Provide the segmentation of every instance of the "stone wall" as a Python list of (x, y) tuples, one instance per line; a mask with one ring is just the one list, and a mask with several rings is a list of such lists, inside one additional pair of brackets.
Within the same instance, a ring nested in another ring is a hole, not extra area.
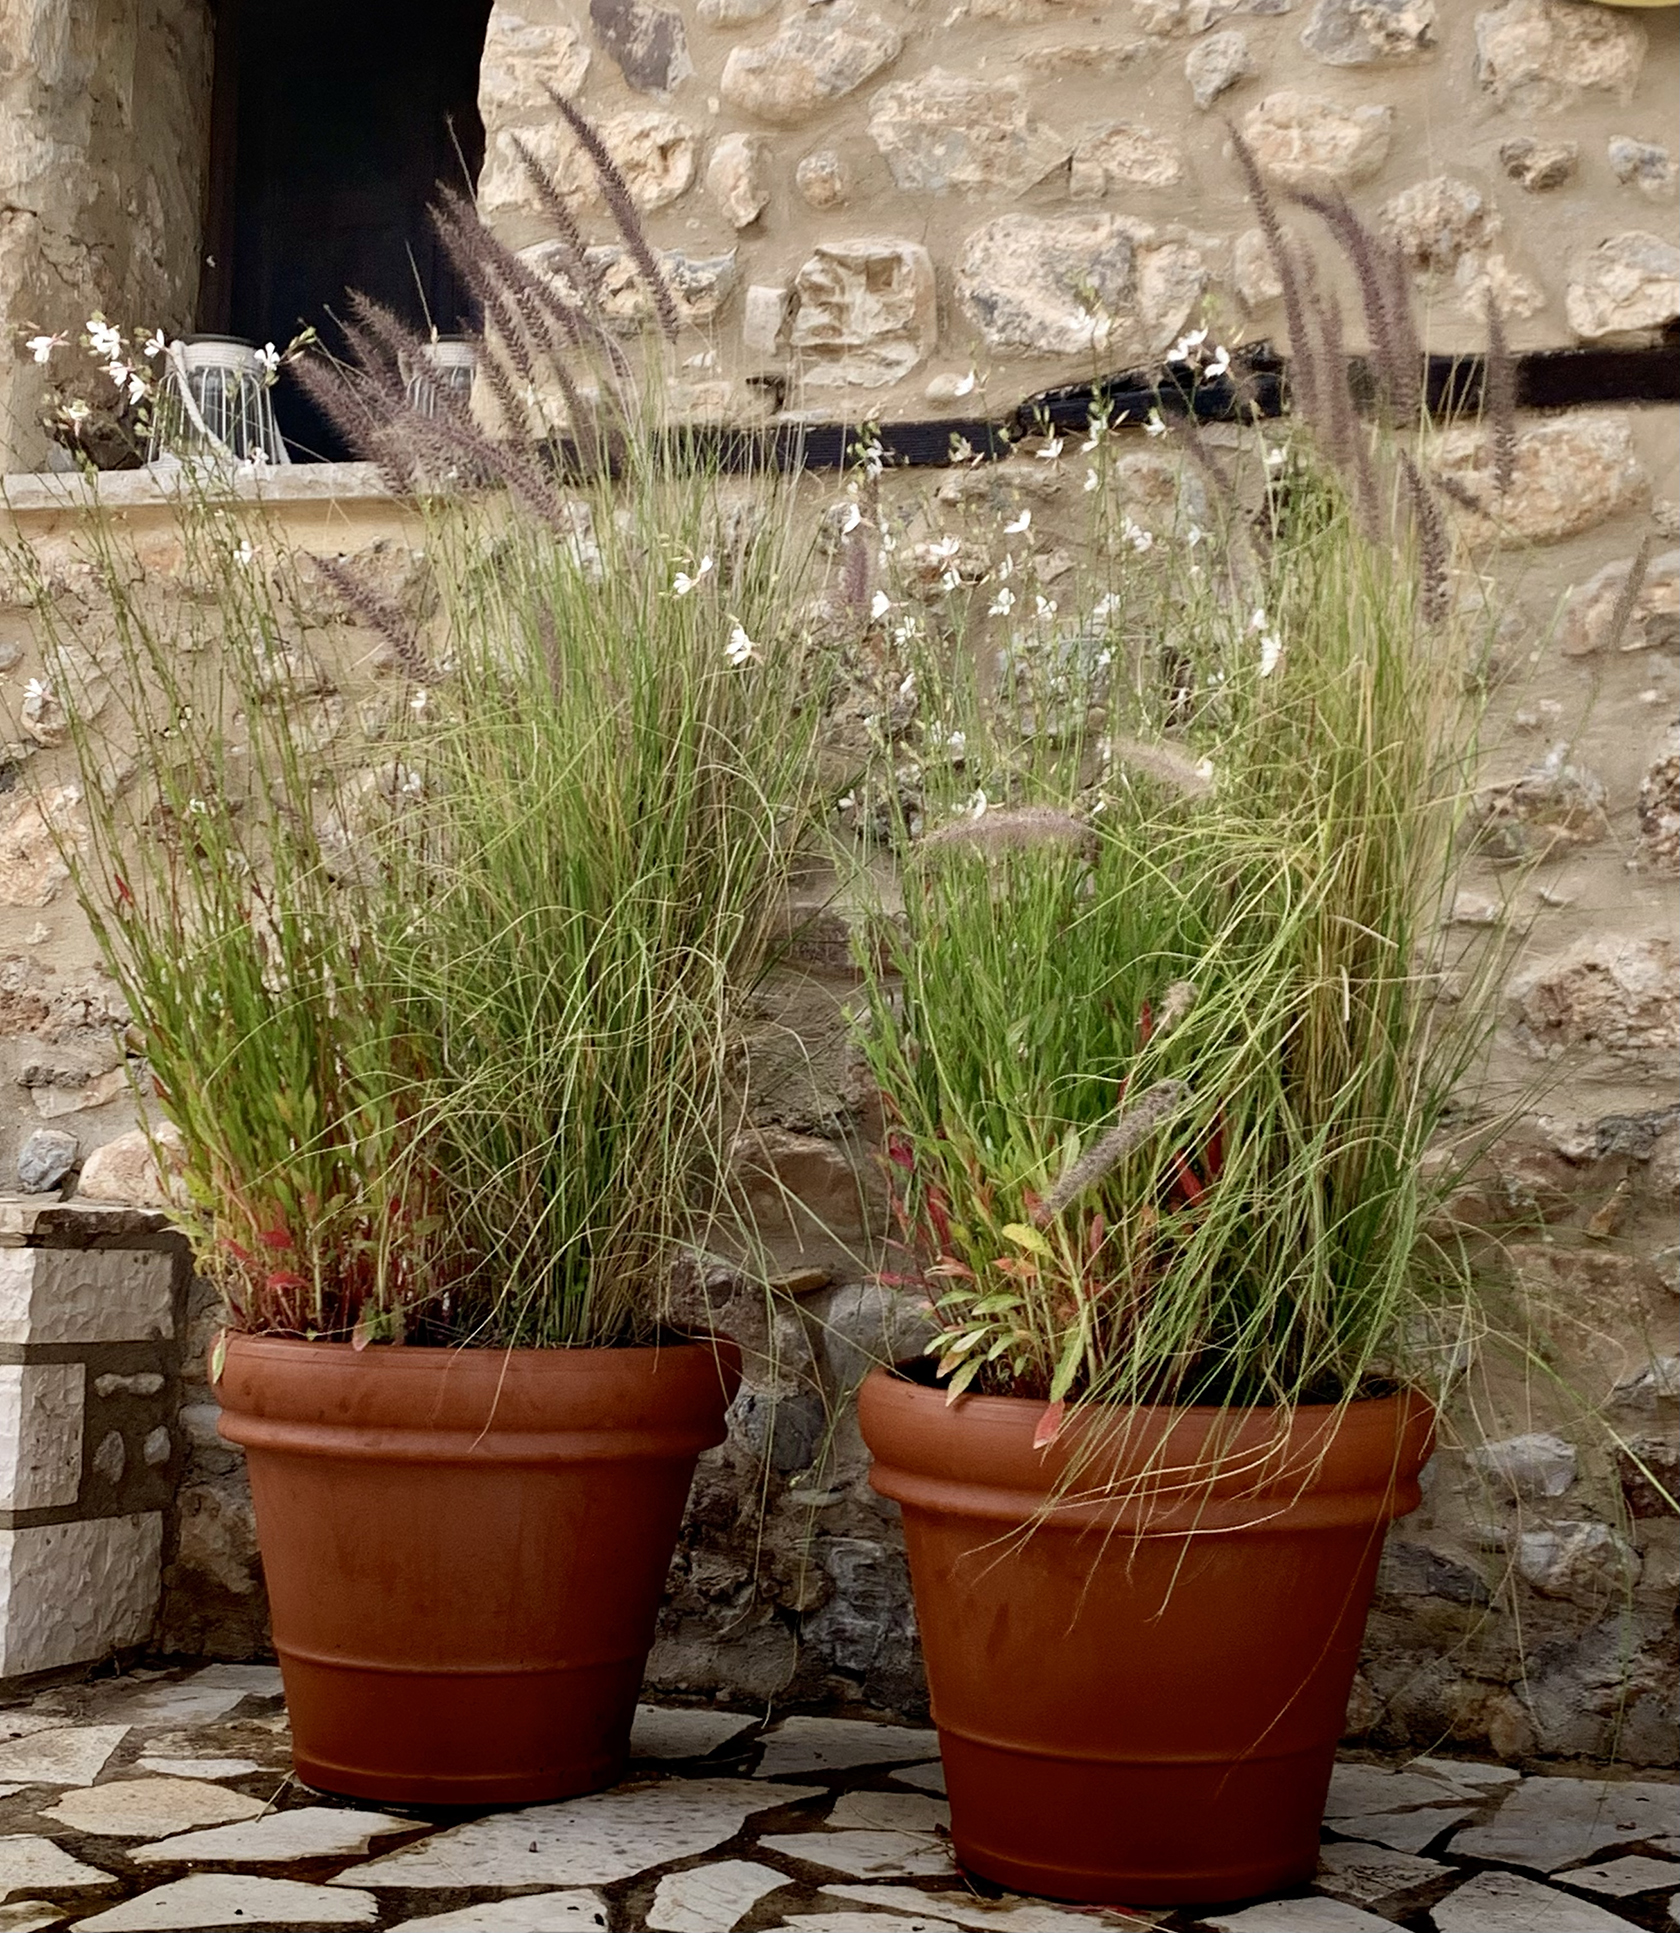
[[(479, 205), (500, 234), (542, 268), (547, 226), (523, 167), (520, 146), (553, 171), (589, 237), (616, 247), (589, 170), (547, 96), (552, 87), (596, 119), (691, 318), (713, 341), (694, 402), (746, 414), (784, 393), (796, 410), (855, 421), (1007, 407), (1048, 384), (1152, 363), (1188, 328), (1207, 326), (1226, 343), (1281, 333), (1277, 289), (1246, 199), (1227, 124), (1239, 127), (1275, 192), (1340, 190), (1404, 250), (1426, 303), (1433, 348), (1479, 348), (1491, 292), (1516, 346), (1625, 341), (1680, 316), (1680, 259), (1674, 232), (1680, 40), (1675, 17), (1566, 0), (1504, 0), (1487, 8), (1409, 0), (973, 0), (922, 10), (891, 0), (697, 0), (677, 6), (644, 0), (496, 0), (480, 83), (488, 140)], [(627, 272), (620, 302), (628, 321), (641, 305)]]
[(96, 310), (126, 329), (137, 323), (179, 331), (191, 326), (198, 285), (210, 101), (211, 37), (208, 0), (13, 0), (0, 19), (0, 451), (13, 472), (44, 468), (48, 446), (39, 426), (48, 376), (22, 350), (23, 339), (37, 333), (78, 333)]

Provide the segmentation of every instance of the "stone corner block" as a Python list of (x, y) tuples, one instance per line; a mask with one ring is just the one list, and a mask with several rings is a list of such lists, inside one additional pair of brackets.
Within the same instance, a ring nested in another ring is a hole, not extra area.
[(0, 1680), (103, 1658), (149, 1639), (156, 1619), (161, 1581), (162, 1515), (154, 1512), (0, 1531)]
[(82, 1363), (0, 1364), (0, 1510), (41, 1509), (75, 1504), (80, 1487), (86, 1370)]
[(174, 1335), (174, 1261), (167, 1253), (135, 1250), (0, 1249), (0, 1344), (69, 1344), (167, 1339)]

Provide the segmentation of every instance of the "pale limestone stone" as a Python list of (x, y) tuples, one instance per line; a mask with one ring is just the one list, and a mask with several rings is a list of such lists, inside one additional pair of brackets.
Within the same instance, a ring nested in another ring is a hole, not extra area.
[(1535, 1054), (1551, 1057), (1563, 1049), (1590, 1047), (1617, 1061), (1637, 1065), (1662, 1066), (1680, 1045), (1680, 949), (1670, 937), (1644, 938), (1599, 932), (1582, 939), (1558, 956), (1539, 962), (1516, 975), (1509, 985), (1509, 1003), (1519, 1036)]
[(1436, 1904), (1432, 1916), (1439, 1933), (1635, 1933), (1630, 1922), (1591, 1903), (1511, 1873), (1492, 1871), (1480, 1873)]
[(1680, 320), (1680, 246), (1646, 231), (1626, 231), (1610, 237), (1571, 264), (1565, 304), (1567, 318), (1574, 333), (1585, 340), (1644, 334)]
[(754, 1725), (754, 1717), (725, 1711), (643, 1705), (637, 1705), (630, 1741), (631, 1755), (636, 1758), (681, 1759), (702, 1757)]
[(134, 1128), (93, 1150), (84, 1162), (77, 1189), (78, 1199), (137, 1208), (160, 1208), (168, 1205), (172, 1197), (178, 1196), (180, 1184), (172, 1178), (167, 1190), (159, 1172), (156, 1152), (159, 1148), (176, 1161), (184, 1156), (184, 1142), (173, 1122), (159, 1121), (149, 1129)]
[(267, 1929), (280, 1926), (371, 1925), (379, 1908), (372, 1894), (335, 1890), (291, 1880), (220, 1874), (199, 1874), (165, 1885), (77, 1923), (73, 1933), (172, 1933), (176, 1930), (222, 1928), (238, 1925)]
[(1099, 199), (1114, 188), (1166, 188), (1178, 186), (1184, 178), (1184, 159), (1178, 146), (1144, 127), (1122, 122), (1113, 122), (1083, 137), (1073, 148), (1070, 173), (1070, 195), (1075, 199)]
[(581, 91), (590, 62), (590, 52), (581, 35), (571, 25), (558, 21), (532, 22), (498, 3), (491, 8), (479, 71), (478, 104), (488, 127), (496, 127), (514, 118), (554, 116), (548, 89), (570, 99)]
[(1051, 41), (1020, 49), (1014, 56), (1017, 64), (1031, 74), (1053, 80), (1071, 76), (1102, 77), (1119, 75), (1150, 48), (1147, 40), (1124, 41), (1106, 36), (1096, 40)]
[(71, 784), (47, 790), (40, 800), (21, 805), (0, 836), (0, 906), (43, 907), (51, 903), (70, 876), (57, 842), (61, 837), (84, 847), (88, 833), (78, 809), (83, 798), (80, 788)]
[(0, 1250), (0, 1342), (41, 1344), (109, 1342), (166, 1339), (173, 1334), (172, 1268), (169, 1256), (132, 1250)]
[(1586, 1860), (1609, 1847), (1646, 1840), (1680, 1829), (1680, 1787), (1644, 1782), (1602, 1781), (1569, 1777), (1530, 1777), (1511, 1790), (1492, 1822), (1457, 1833), (1447, 1850), (1454, 1855), (1549, 1871)]
[(120, 1483), (126, 1467), (127, 1457), (126, 1446), (121, 1432), (111, 1431), (104, 1436), (90, 1460), (90, 1469), (94, 1476), (113, 1486)]
[[(771, 1933), (889, 1933), (880, 1915), (868, 1912), (839, 1911), (831, 1913), (799, 1914), (782, 1921)], [(953, 1922), (936, 1918), (924, 1908), (915, 1911), (911, 1917), (891, 1921), (892, 1933), (943, 1933)]]
[(268, 1664), (223, 1662), (210, 1665), (195, 1673), (189, 1681), (193, 1686), (209, 1686), (238, 1689), (243, 1697), (276, 1698), (283, 1694), (283, 1674), (278, 1666)]
[[(713, 322), (737, 283), (737, 251), (709, 257), (691, 256), (681, 250), (651, 250), (681, 323), (700, 329)], [(640, 266), (626, 245), (612, 244), (586, 248), (585, 259), (597, 282), (593, 302), (601, 317), (619, 333), (638, 335), (656, 314), (655, 299)], [(547, 281), (556, 295), (568, 303), (581, 306), (581, 298), (564, 271), (564, 244), (546, 240), (517, 251), (523, 261)]]
[(1435, 0), (1318, 0), (1300, 37), (1301, 44), (1325, 64), (1336, 66), (1361, 66), (1414, 60), (1434, 50)]
[(103, 1106), (131, 1091), (127, 1067), (120, 1064), (100, 1074), (84, 1075), (83, 1068), (76, 1064), (78, 1055), (68, 1063), (48, 1068), (26, 1067), (22, 1081), (31, 1091), (31, 1098), (38, 1116), (47, 1120)]
[(113, 1875), (75, 1859), (49, 1838), (30, 1834), (7, 1834), (0, 1837), (0, 1894), (32, 1888), (56, 1890), (85, 1890), (114, 1884)]
[[(608, 116), (598, 124), (598, 133), (625, 180), (634, 205), (643, 213), (654, 212), (678, 200), (692, 185), (697, 168), (698, 142), (694, 129), (675, 115), (658, 109), (635, 109)], [(517, 135), (565, 198), (576, 207), (599, 205), (602, 197), (598, 178), (586, 155), (564, 123), (555, 121), (520, 130), (502, 130), (491, 144), (478, 189), (479, 208), (487, 220), (531, 210), (535, 200), (514, 142)]]
[(1522, 1530), (1514, 1540), (1515, 1568), (1524, 1581), (1543, 1596), (1594, 1604), (1615, 1598), (1638, 1581), (1641, 1566), (1637, 1551), (1617, 1532), (1602, 1521), (1578, 1520)]
[(922, 1793), (902, 1793), (856, 1790), (842, 1795), (826, 1817), (825, 1824), (835, 1828), (854, 1828), (931, 1834), (950, 1827), (950, 1807), (944, 1801)]
[(1210, 35), (1196, 44), (1186, 56), (1184, 71), (1195, 107), (1204, 111), (1210, 109), (1215, 101), (1243, 80), (1254, 75), (1258, 69), (1246, 37), (1236, 30)]
[(1472, 1810), (1461, 1806), (1427, 1806), (1402, 1811), (1365, 1814), (1336, 1819), (1332, 1824), (1338, 1833), (1411, 1854), (1419, 1853), (1441, 1833), (1471, 1817)]
[(1514, 1767), (1462, 1760), (1446, 1760), (1425, 1756), (1410, 1761), (1404, 1770), (1422, 1772), (1472, 1796), (1485, 1796), (1502, 1786), (1515, 1783), (1522, 1775)]
[(1640, 500), (1647, 482), (1625, 417), (1584, 412), (1524, 429), (1517, 436), (1512, 482), (1503, 496), (1497, 490), (1491, 437), (1480, 428), (1452, 429), (1438, 437), (1429, 458), (1431, 470), (1454, 510), (1466, 513), (1466, 534), (1475, 542), (1548, 543), (1587, 530)]
[(1621, 184), (1634, 186), (1650, 200), (1666, 200), (1673, 197), (1680, 179), (1680, 164), (1670, 150), (1658, 144), (1623, 136), (1611, 137), (1607, 145), (1607, 158), (1613, 173)]
[(198, 1778), (218, 1781), (236, 1779), (265, 1769), (254, 1760), (237, 1758), (215, 1758), (167, 1757), (146, 1755), (135, 1762), (141, 1772), (169, 1778)]
[(1621, 1898), (1672, 1887), (1680, 1882), (1680, 1862), (1634, 1855), (1597, 1865), (1572, 1868), (1559, 1876), (1570, 1886)]
[(95, 1778), (128, 1731), (125, 1725), (62, 1727), (49, 1719), (39, 1727), (33, 1721), (22, 1735), (0, 1742), (0, 1779), (16, 1782), (11, 1789), (33, 1784), (83, 1785)]
[[(140, 1864), (262, 1865), (366, 1853), (373, 1839), (415, 1829), (416, 1821), (374, 1812), (311, 1806), (260, 1816), (248, 1811), (235, 1823), (208, 1825), (208, 1829), (179, 1831), (172, 1836), (131, 1849), (127, 1857)], [(100, 1791), (122, 1790), (112, 1785)]]
[[(903, 1886), (862, 1883), (827, 1883), (820, 1888), (822, 1895), (902, 1914), (924, 1915), (941, 1926), (988, 1929), (993, 1933), (1093, 1933), (1093, 1919), (1080, 1911), (1006, 1895), (994, 1902), (965, 1891), (935, 1891)], [(902, 1923), (850, 1914), (840, 1916), (868, 1933), (887, 1933)], [(806, 1930), (818, 1923), (803, 1915), (789, 1923)]]
[(762, 214), (770, 199), (771, 147), (764, 137), (748, 133), (736, 132), (724, 135), (715, 146), (706, 174), (706, 187), (725, 219), (737, 230), (750, 226)]
[(1498, 105), (1524, 113), (1564, 108), (1591, 92), (1608, 93), (1624, 106), (1632, 97), (1647, 48), (1645, 28), (1613, 9), (1575, 4), (1573, 0), (1504, 0), (1504, 4), (1475, 15), (1476, 79)]
[[(793, 283), (793, 316), (788, 342), (799, 358), (803, 382), (816, 387), (882, 387), (900, 380), (927, 357), (936, 340), (937, 316), (933, 267), (928, 251), (919, 243), (890, 236), (824, 243), (800, 266)], [(856, 1222), (855, 1204), (849, 1219)]]
[(674, 9), (653, 4), (651, 0), (590, 0), (590, 23), (601, 44), (618, 65), (627, 85), (639, 92), (664, 95), (695, 72), (687, 50), (683, 16)]
[(1529, 136), (1518, 136), (1503, 142), (1499, 150), (1500, 163), (1506, 174), (1528, 192), (1540, 193), (1562, 186), (1575, 176), (1579, 162), (1579, 143), (1574, 141), (1541, 141)]
[(743, 295), (741, 335), (744, 349), (763, 354), (776, 354), (780, 348), (782, 332), (786, 325), (793, 290), (787, 285), (748, 285)]
[(1392, 140), (1394, 113), (1391, 107), (1371, 103), (1349, 104), (1285, 88), (1267, 96), (1245, 115), (1241, 130), (1263, 173), (1287, 189), (1321, 189), (1328, 185), (1347, 186), (1370, 178), (1384, 166)]
[(146, 1777), (119, 1781), (68, 1792), (53, 1807), (44, 1809), (41, 1815), (78, 1832), (99, 1836), (151, 1838), (188, 1829), (251, 1819), (263, 1813), (266, 1803), (204, 1780)]
[(44, 1901), (24, 1899), (0, 1906), (0, 1933), (38, 1933), (38, 1930), (61, 1925), (67, 1916), (64, 1908)]
[(882, 87), (872, 99), (868, 130), (900, 190), (909, 191), (1019, 194), (1069, 160), (1071, 141), (1028, 113), (1025, 87), (1019, 79), (983, 80), (934, 67), (918, 77)]
[(0, 1366), (0, 1509), (22, 1510), (74, 1504), (80, 1485), (86, 1369), (82, 1363), (42, 1364)]
[(178, 1537), (175, 1562), (186, 1572), (200, 1572), (236, 1596), (249, 1596), (258, 1587), (258, 1552), (254, 1514), (249, 1497), (243, 1489), (231, 1491), (206, 1482), (185, 1485), (177, 1495)]
[(1641, 871), (1670, 878), (1680, 873), (1680, 727), (1670, 727), (1658, 753), (1642, 778), (1637, 807), (1640, 832), (1634, 855)]
[(1419, 1807), (1453, 1803), (1454, 1792), (1438, 1778), (1414, 1771), (1399, 1771), (1353, 1763), (1339, 1763), (1333, 1768), (1326, 1806), (1326, 1817), (1335, 1821), (1355, 1815), (1404, 1811)]
[(1104, 212), (1044, 218), (1017, 212), (990, 221), (967, 237), (958, 264), (955, 292), (991, 347), (1074, 356), (1100, 350), (1120, 358), (1144, 360), (1162, 353), (1181, 332), (1207, 287), (1207, 267), (1200, 252), (1180, 233)]
[(935, 1761), (927, 1764), (910, 1766), (895, 1770), (889, 1775), (895, 1782), (906, 1784), (941, 1795), (947, 1791), (945, 1771), (941, 1762)]
[(928, 1837), (892, 1831), (846, 1830), (762, 1836), (762, 1848), (830, 1870), (865, 1879), (941, 1875), (956, 1871), (947, 1847)]
[(1372, 1906), (1448, 1875), (1453, 1869), (1439, 1861), (1350, 1840), (1323, 1844), (1315, 1883), (1323, 1890), (1359, 1906)]
[(841, 1770), (864, 1765), (893, 1765), (924, 1758), (938, 1749), (937, 1733), (932, 1730), (815, 1716), (795, 1716), (785, 1719), (765, 1736), (763, 1755), (754, 1777), (760, 1778)]
[(173, 1441), (167, 1429), (160, 1425), (149, 1432), (143, 1440), (141, 1453), (143, 1461), (148, 1468), (160, 1468), (167, 1464), (173, 1450)]
[(757, 46), (736, 46), (728, 55), (719, 85), (723, 99), (735, 108), (776, 125), (797, 126), (851, 92), (897, 58), (904, 41), (899, 30), (855, 0), (830, 0), (830, 4), (793, 15), (769, 41)]
[(512, 1900), (478, 1904), (398, 1923), (391, 1933), (587, 1933), (608, 1928), (607, 1907), (595, 1893), (581, 1889), (561, 1892), (524, 1895)]
[(777, 10), (779, 0), (698, 0), (697, 16), (703, 24), (720, 30), (747, 24)]
[(1282, 298), (1282, 282), (1266, 238), (1260, 229), (1252, 228), (1241, 232), (1233, 245), (1232, 258), (1233, 285), (1245, 309), (1256, 310)]
[(1444, 175), (1418, 183), (1383, 204), (1378, 219), (1382, 228), (1399, 247), (1413, 271), (1422, 274), (1451, 272), (1467, 252), (1487, 249), (1502, 227), (1499, 215), (1473, 184)]
[(752, 1813), (816, 1794), (820, 1787), (769, 1787), (744, 1780), (719, 1778), (668, 1781), (595, 1794), (558, 1804), (498, 1813), (429, 1836), (416, 1844), (336, 1875), (331, 1885), (442, 1888), (600, 1885), (703, 1853), (735, 1836)]
[(795, 170), (795, 180), (800, 193), (808, 205), (820, 211), (826, 211), (841, 205), (846, 201), (850, 190), (849, 174), (840, 156), (830, 149), (816, 150), (800, 159)]
[(1490, 310), (1495, 309), (1506, 322), (1531, 316), (1548, 306), (1545, 292), (1537, 283), (1514, 268), (1501, 253), (1467, 252), (1459, 261), (1452, 277), (1459, 305), (1466, 314), (1485, 324)]
[(1279, 1902), (1268, 1902), (1228, 1914), (1217, 1912), (1204, 1915), (1203, 1924), (1222, 1933), (1392, 1933), (1392, 1923), (1341, 1900), (1322, 1897), (1309, 1897)]
[[(161, 1572), (162, 1517), (156, 1512), (0, 1531), (0, 1677), (104, 1659), (124, 1646), (144, 1643), (151, 1635), (157, 1611)], [(0, 1747), (0, 1777), (8, 1776), (5, 1747)]]
[(666, 1876), (660, 1881), (645, 1924), (654, 1933), (729, 1933), (762, 1897), (789, 1883), (785, 1874), (750, 1860), (727, 1860)]
[(133, 1375), (109, 1374), (97, 1376), (94, 1386), (97, 1394), (103, 1398), (118, 1394), (149, 1398), (159, 1393), (164, 1387), (164, 1376), (155, 1372), (142, 1372)]
[(1473, 1448), (1470, 1455), (1471, 1466), (1506, 1492), (1526, 1500), (1559, 1497), (1577, 1481), (1578, 1459), (1574, 1445), (1553, 1434), (1536, 1432), (1502, 1439)]
[(1597, 775), (1571, 761), (1567, 744), (1558, 743), (1516, 779), (1478, 788), (1473, 810), (1482, 853), (1493, 860), (1557, 857), (1605, 838), (1609, 830), (1605, 786)]

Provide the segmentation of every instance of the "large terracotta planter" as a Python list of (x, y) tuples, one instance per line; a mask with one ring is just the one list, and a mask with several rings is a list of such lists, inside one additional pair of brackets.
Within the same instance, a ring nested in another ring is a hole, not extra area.
[[(1160, 1904), (1238, 1899), (1307, 1880), (1316, 1869), (1321, 1818), (1387, 1523), (1419, 1503), (1418, 1475), (1431, 1447), (1432, 1407), (1416, 1396), (1357, 1402), (1343, 1410), (1300, 1408), (1287, 1428), (1269, 1411), (1138, 1409), (1079, 1466), (1077, 1425), (1044, 1452), (1031, 1447), (1043, 1404), (1011, 1398), (965, 1398), (948, 1408), (942, 1391), (878, 1369), (860, 1390), (859, 1421), (874, 1458), (872, 1486), (901, 1505), (932, 1707), (948, 1778), (956, 1856), (971, 1871), (1012, 1888), (1078, 1902)], [(1085, 1500), (1052, 1496), (1072, 1457)], [(1223, 1444), (1223, 1472), (1209, 1479), (1208, 1456)]]
[(739, 1379), (739, 1352), (727, 1342), (630, 1349), (529, 1350), (377, 1348), (244, 1336), (230, 1339), (219, 1385), (222, 1435), (245, 1447), (299, 1778), (327, 1791), (394, 1802), (447, 1805), (548, 1800), (608, 1786), (620, 1775), (655, 1617), (698, 1454), (724, 1437), (724, 1411)]

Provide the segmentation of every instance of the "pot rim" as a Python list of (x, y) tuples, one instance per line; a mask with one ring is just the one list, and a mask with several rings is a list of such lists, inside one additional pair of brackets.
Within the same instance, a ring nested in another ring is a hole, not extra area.
[(281, 1350), (363, 1357), (373, 1361), (437, 1359), (455, 1355), (484, 1359), (493, 1357), (526, 1360), (577, 1358), (586, 1356), (624, 1358), (699, 1349), (718, 1353), (739, 1352), (739, 1344), (726, 1335), (671, 1335), (647, 1344), (565, 1344), (538, 1346), (511, 1346), (485, 1343), (413, 1344), (373, 1343), (359, 1350), (353, 1342), (273, 1333), (224, 1329), (222, 1333), (228, 1350), (256, 1345), (267, 1351)]

